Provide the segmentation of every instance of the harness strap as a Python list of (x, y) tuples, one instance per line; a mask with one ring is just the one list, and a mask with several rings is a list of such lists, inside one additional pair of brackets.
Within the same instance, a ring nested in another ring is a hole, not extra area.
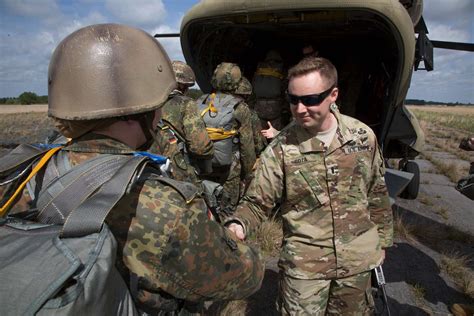
[(63, 147), (61, 145), (60, 147), (56, 147), (49, 150), (44, 155), (39, 161), (37, 165), (33, 168), (29, 175), (18, 187), (14, 193), (8, 200), (0, 209), (0, 217), (2, 217), (10, 207), (13, 202), (17, 197), (23, 190), (25, 186), (37, 173), (39, 171), (44, 167), (52, 156)]
[(277, 69), (265, 67), (266, 68), (258, 68), (256, 71), (256, 75), (269, 76), (274, 77), (279, 79), (283, 79), (284, 77), (284, 75), (279, 71)]
[(238, 134), (239, 133), (235, 130), (226, 130), (222, 128), (218, 128), (208, 127), (206, 129), (211, 140), (214, 141), (227, 139), (232, 137)]
[(121, 166), (114, 174), (111, 180), (100, 186), (100, 189), (70, 213), (66, 219), (62, 231), (61, 236), (65, 238), (82, 236), (90, 234), (95, 232), (99, 232), (105, 219), (111, 210), (124, 195), (139, 166), (147, 162), (147, 157), (143, 156), (129, 156), (122, 160)]
[(219, 112), (218, 111), (216, 107), (215, 109), (214, 102), (216, 95), (216, 93), (212, 93), (209, 97), (208, 106), (203, 110), (202, 111), (200, 115), (201, 115), (201, 117), (205, 115), (208, 111), (215, 113)]

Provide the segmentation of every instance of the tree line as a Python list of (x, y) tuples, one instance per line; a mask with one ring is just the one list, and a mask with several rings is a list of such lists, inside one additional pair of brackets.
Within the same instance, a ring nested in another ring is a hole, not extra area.
[(429, 101), (417, 99), (406, 99), (405, 102), (405, 104), (410, 105), (417, 105), (421, 106), (426, 105), (442, 105), (451, 106), (468, 105), (472, 106), (473, 104), (469, 103), (451, 102), (447, 102)]
[(12, 97), (0, 98), (0, 104), (16, 104), (20, 105), (39, 104), (47, 104), (48, 102), (48, 96), (38, 96), (36, 93), (32, 92), (24, 92), (17, 97)]
[[(15, 104), (19, 105), (40, 104), (48, 104), (48, 96), (46, 95), (42, 96), (38, 96), (35, 92), (24, 92), (17, 97), (10, 97), (0, 98), (0, 104)], [(186, 94), (194, 99), (196, 99), (204, 93), (198, 89), (190, 89)]]
[[(33, 92), (24, 92), (17, 97), (12, 97), (0, 98), (0, 104), (17, 104), (21, 105), (38, 104), (48, 104), (48, 95), (40, 96)], [(449, 106), (466, 105), (474, 105), (470, 103), (448, 102), (429, 101), (417, 99), (406, 99), (404, 104), (413, 105), (445, 105)], [(198, 89), (188, 89), (187, 95), (195, 99), (196, 99), (204, 93)]]

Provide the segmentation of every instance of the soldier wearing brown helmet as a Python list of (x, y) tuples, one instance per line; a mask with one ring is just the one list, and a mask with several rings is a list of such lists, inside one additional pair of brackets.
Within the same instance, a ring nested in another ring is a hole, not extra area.
[[(94, 315), (130, 315), (143, 314), (177, 315), (183, 312), (199, 312), (200, 303), (209, 300), (237, 299), (250, 295), (259, 288), (263, 275), (263, 267), (259, 254), (249, 247), (233, 240), (227, 231), (217, 223), (208, 220), (204, 201), (199, 198), (193, 185), (166, 178), (150, 162), (132, 177), (124, 194), (116, 203), (105, 220), (117, 241), (116, 267), (129, 287), (135, 306), (131, 305), (104, 306), (98, 293), (96, 305), (88, 306)], [(176, 85), (170, 60), (159, 42), (144, 31), (118, 24), (102, 24), (85, 27), (71, 34), (60, 43), (52, 56), (49, 68), (49, 115), (55, 119), (62, 134), (72, 139), (59, 150), (45, 167), (44, 177), (57, 177), (56, 172), (64, 168), (73, 170), (104, 156), (120, 159), (126, 156), (149, 155), (136, 150), (146, 148), (153, 140), (156, 125), (160, 117), (161, 108)], [(38, 199), (26, 193), (7, 210), (11, 213), (26, 210), (22, 207), (27, 202), (34, 206)], [(65, 284), (64, 291), (51, 293), (55, 302), (63, 296), (69, 297), (77, 291), (74, 282)], [(43, 176), (34, 176), (34, 185), (42, 187)], [(53, 169), (59, 154), (65, 163)], [(64, 218), (59, 218), (53, 224), (64, 225)], [(11, 190), (1, 192), (2, 200)], [(34, 186), (30, 193), (38, 193)]]
[(199, 182), (198, 175), (209, 174), (212, 170), (211, 160), (214, 152), (212, 142), (208, 135), (205, 125), (198, 111), (195, 101), (185, 95), (189, 87), (193, 86), (195, 82), (195, 77), (193, 71), (188, 65), (181, 61), (173, 61), (172, 64), (177, 84), (177, 88), (172, 92), (170, 98), (164, 105), (162, 109), (162, 122), (158, 125), (159, 129), (157, 136), (158, 140), (152, 147), (150, 151), (160, 153), (170, 158), (171, 162), (171, 173), (174, 178), (181, 181), (190, 181), (196, 184)]
[(232, 213), (243, 191), (243, 182), (249, 178), (256, 160), (256, 154), (254, 146), (251, 112), (248, 106), (243, 99), (235, 95), (235, 91), (239, 86), (242, 76), (239, 66), (233, 63), (223, 62), (216, 67), (211, 80), (214, 91), (210, 94), (206, 94), (197, 100), (198, 107), (206, 125), (209, 134), (214, 143), (213, 173), (203, 178), (223, 186), (223, 191), (221, 199), (221, 211)]

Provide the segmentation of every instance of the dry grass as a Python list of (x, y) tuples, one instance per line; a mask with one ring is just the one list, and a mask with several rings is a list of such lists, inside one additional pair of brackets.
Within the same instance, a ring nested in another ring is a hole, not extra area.
[(403, 216), (394, 216), (394, 233), (395, 237), (408, 241), (413, 241), (414, 239), (413, 233), (414, 227), (413, 225), (404, 220)]
[(421, 155), (428, 160), (436, 167), (437, 171), (436, 173), (440, 173), (448, 177), (451, 182), (455, 183), (461, 178), (464, 173), (461, 173), (460, 169), (461, 169), (456, 162), (450, 161), (452, 162), (446, 162), (442, 160), (434, 158), (430, 153), (425, 152)]
[(438, 208), (436, 208), (435, 211), (436, 213), (442, 217), (443, 217), (444, 220), (448, 220), (449, 216), (449, 212), (446, 208), (442, 207)]
[(444, 115), (470, 115), (474, 116), (474, 106), (420, 106), (410, 105), (407, 107), (411, 110), (418, 111), (424, 111), (429, 112), (440, 113)]
[(225, 316), (246, 316), (247, 302), (244, 300), (237, 300), (235, 301), (226, 301), (214, 302), (209, 310), (205, 313), (206, 315)]
[(422, 302), (423, 301), (426, 294), (426, 290), (421, 284), (417, 283), (416, 283), (412, 285), (412, 291), (415, 297), (415, 298), (418, 302)]
[(447, 127), (454, 127), (459, 130), (460, 129), (469, 132), (474, 133), (474, 107), (440, 107), (410, 106), (409, 109), (412, 110), (415, 115), (419, 120), (426, 121)]
[(441, 227), (436, 225), (426, 225), (422, 223), (410, 223), (408, 229), (407, 235), (415, 239), (426, 242), (430, 244), (436, 248), (437, 243), (447, 240), (452, 241), (458, 242), (466, 244), (474, 244), (474, 237), (471, 235), (458, 230), (454, 227), (445, 224)]
[(433, 206), (434, 204), (430, 197), (426, 196), (428, 195), (423, 194), (419, 194), (418, 199), (419, 202), (425, 205), (429, 206)]
[(31, 113), (35, 112), (46, 113), (47, 111), (47, 104), (43, 104), (23, 105), (17, 105), (4, 104), (0, 105), (0, 114), (6, 114)]
[(440, 268), (442, 270), (451, 277), (456, 284), (464, 293), (474, 299), (474, 274), (469, 267), (471, 260), (466, 256), (454, 253), (452, 254), (444, 254), (441, 259)]
[(48, 134), (54, 127), (53, 120), (50, 118), (44, 113), (33, 113), (11, 114), (2, 114), (0, 117), (0, 126), (3, 128), (0, 136), (0, 144), (12, 144), (36, 142), (44, 141)]
[(282, 227), (281, 221), (273, 219), (269, 219), (261, 224), (260, 227), (256, 230), (255, 235), (251, 236), (250, 240), (258, 245), (262, 251), (265, 257), (271, 257), (278, 256), (280, 250), (282, 238), (283, 238)]

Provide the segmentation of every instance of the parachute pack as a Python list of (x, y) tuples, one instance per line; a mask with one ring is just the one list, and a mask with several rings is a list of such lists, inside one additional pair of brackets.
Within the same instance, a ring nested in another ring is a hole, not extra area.
[(214, 156), (212, 162), (215, 167), (231, 166), (233, 160), (233, 156), (238, 150), (239, 143), (238, 132), (232, 128), (235, 120), (234, 115), (235, 108), (242, 100), (229, 94), (215, 93), (211, 94), (202, 96), (196, 101), (210, 138), (213, 142), (214, 146)]
[[(9, 187), (1, 203), (0, 216), (0, 284), (0, 310), (2, 315), (137, 315), (128, 287), (115, 267), (116, 251), (116, 240), (104, 222), (106, 216), (127, 191), (129, 187), (139, 176), (141, 170), (150, 162), (150, 158), (163, 162), (159, 156), (149, 157), (147, 153), (130, 155), (117, 155), (101, 154), (75, 167), (68, 166), (67, 158), (60, 146), (46, 147), (30, 145), (21, 145), (0, 159), (0, 185)], [(22, 212), (3, 217), (26, 185), (35, 204)], [(42, 186), (35, 184), (34, 178), (41, 173)]]

